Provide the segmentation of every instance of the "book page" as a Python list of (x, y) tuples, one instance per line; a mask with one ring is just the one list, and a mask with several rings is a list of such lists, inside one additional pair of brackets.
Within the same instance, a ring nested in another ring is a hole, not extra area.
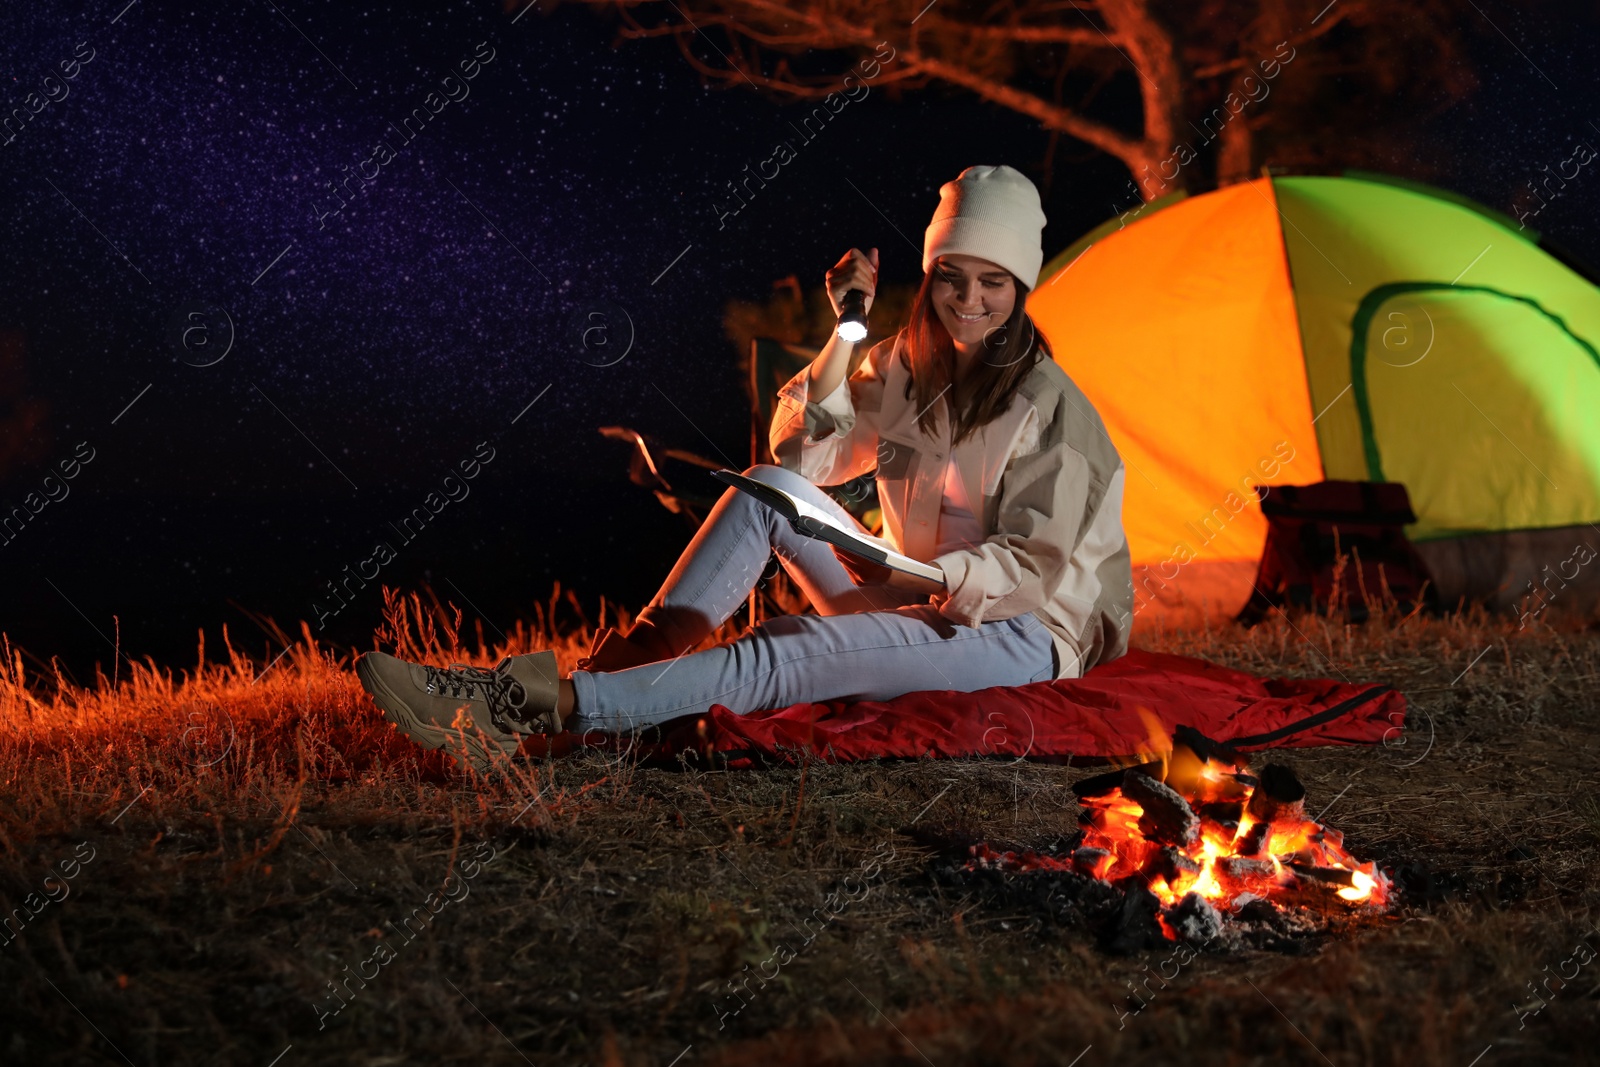
[(829, 542), (837, 547), (899, 570), (943, 584), (943, 572), (936, 566), (916, 560), (898, 551), (889, 540), (869, 534), (852, 523), (846, 527), (829, 512), (766, 481), (724, 469), (713, 473), (714, 478), (749, 493), (784, 516), (799, 532)]
[(844, 526), (830, 513), (786, 492), (785, 497), (791, 500), (799, 515), (810, 518), (867, 542), (887, 552), (895, 552), (893, 545), (887, 540), (874, 536), (864, 530), (853, 526)]

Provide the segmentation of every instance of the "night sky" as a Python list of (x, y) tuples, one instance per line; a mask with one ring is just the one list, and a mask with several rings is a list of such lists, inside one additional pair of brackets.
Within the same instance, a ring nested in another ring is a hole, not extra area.
[[(728, 299), (765, 299), (775, 280), (793, 272), (810, 288), (851, 244), (881, 247), (884, 283), (917, 281), (922, 236), (942, 183), (973, 163), (1010, 163), (1039, 181), (1050, 138), (1033, 121), (951, 91), (869, 92), (803, 145), (790, 123), (813, 105), (781, 105), (751, 90), (707, 89), (668, 40), (616, 42), (616, 16), (576, 7), (512, 14), (479, 0), (398, 10), (258, 0), (201, 11), (180, 3), (12, 5), (0, 19), (0, 82), (6, 114), (46, 87), (57, 99), (0, 140), (0, 426), (0, 509), (36, 493), (56, 496), (1, 551), (0, 630), (38, 659), (60, 658), (81, 682), (99, 664), (109, 673), (119, 625), (122, 652), (179, 666), (193, 662), (200, 628), (215, 652), (225, 623), (236, 645), (262, 657), (282, 649), (252, 619), (269, 615), (294, 634), (333, 581), (388, 542), (395, 557), (318, 635), (365, 646), (379, 615), (379, 583), (411, 588), (424, 581), (493, 628), (529, 615), (557, 578), (592, 610), (601, 594), (637, 609), (653, 593), (693, 531), (626, 478), (627, 449), (596, 428), (624, 424), (740, 469), (749, 463), (748, 408), (720, 316)], [(1402, 176), (1443, 163), (1444, 186), (1509, 212), (1518, 188), (1600, 136), (1596, 17), (1500, 2), (1464, 11), (1490, 25), (1471, 45), (1482, 87), (1468, 100), (1424, 121), (1389, 169)], [(1062, 138), (1045, 198), (1047, 258), (1129, 201), (1119, 163)], [(1591, 263), (1600, 262), (1600, 174), (1584, 173), (1540, 213), (1536, 225)], [(719, 189), (768, 156), (781, 138), (798, 144), (797, 157), (735, 216), (718, 218)], [(408, 541), (392, 527), (433, 493), (446, 504)], [(596, 311), (609, 323), (609, 349), (583, 343)], [(1109, 92), (1101, 117), (1131, 104)]]

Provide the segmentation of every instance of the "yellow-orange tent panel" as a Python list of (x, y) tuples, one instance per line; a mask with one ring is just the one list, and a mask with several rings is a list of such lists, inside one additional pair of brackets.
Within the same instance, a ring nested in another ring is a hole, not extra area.
[(1147, 569), (1135, 599), (1158, 592), (1150, 584), (1183, 586), (1186, 568), (1216, 603), (1216, 582), (1198, 578), (1226, 562), (1233, 610), (1243, 603), (1267, 530), (1254, 493), (1255, 484), (1309, 484), (1323, 477), (1291, 284), (1272, 183), (1265, 177), (1174, 203), (1105, 233), (1043, 278), (1029, 297), (1028, 310), (1051, 344), (1056, 359), (1096, 406), (1127, 468), (1123, 519), (1134, 567)]

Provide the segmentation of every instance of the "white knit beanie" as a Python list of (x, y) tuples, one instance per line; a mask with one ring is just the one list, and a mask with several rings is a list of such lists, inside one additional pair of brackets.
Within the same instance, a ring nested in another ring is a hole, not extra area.
[(1025, 175), (1008, 165), (967, 167), (956, 179), (941, 186), (940, 203), (926, 231), (922, 267), (926, 273), (941, 254), (966, 254), (989, 260), (1012, 272), (1030, 291), (1036, 284), (1043, 262), (1041, 234), (1046, 221), (1036, 187)]

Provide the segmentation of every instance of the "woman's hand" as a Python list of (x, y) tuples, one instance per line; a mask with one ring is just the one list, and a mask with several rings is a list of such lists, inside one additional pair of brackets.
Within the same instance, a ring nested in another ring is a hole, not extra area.
[(869, 312), (873, 301), (878, 270), (878, 250), (875, 246), (864, 253), (856, 248), (851, 248), (825, 276), (825, 285), (836, 316), (841, 313), (843, 298), (850, 289), (860, 289), (865, 296), (864, 309)]
[(834, 555), (859, 586), (878, 586), (941, 598), (949, 592), (942, 583), (932, 581), (862, 558), (833, 546)]
[(830, 545), (836, 557), (858, 586), (875, 586), (888, 584), (895, 572), (888, 565), (879, 564)]
[(891, 570), (890, 578), (886, 584), (891, 588), (931, 597), (940, 602), (947, 598), (948, 590), (943, 582), (936, 582), (898, 570)]
[[(857, 369), (867, 353), (865, 349), (858, 351), (856, 342), (841, 339), (835, 330), (829, 330), (826, 344), (808, 368), (808, 396), (818, 399), (828, 396)], [(846, 254), (826, 275), (826, 289), (836, 315), (840, 314), (844, 297), (852, 289), (859, 289), (864, 295), (863, 310), (870, 309), (874, 298), (879, 251), (873, 247), (868, 255), (853, 247)]]

